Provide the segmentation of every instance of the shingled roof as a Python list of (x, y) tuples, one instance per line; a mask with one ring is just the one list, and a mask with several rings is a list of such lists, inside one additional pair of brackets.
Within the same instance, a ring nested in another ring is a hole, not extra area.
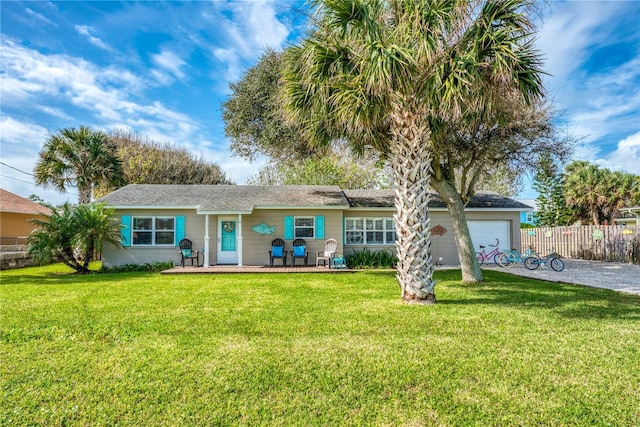
[(344, 209), (350, 207), (343, 193), (337, 186), (260, 186), (238, 185), (173, 185), (131, 184), (117, 190), (103, 197), (99, 201), (118, 208), (142, 208), (146, 207), (165, 208), (190, 208), (197, 209), (199, 213), (250, 213), (256, 208), (333, 208)]
[(0, 212), (27, 214), (35, 214), (50, 215), (52, 211), (48, 208), (39, 204), (3, 189), (0, 189)]
[[(188, 208), (195, 209), (200, 213), (251, 213), (254, 209), (279, 208), (321, 208), (328, 209), (369, 208), (394, 208), (394, 190), (342, 190), (336, 186), (261, 186), (239, 185), (177, 185), (131, 184), (117, 190), (97, 200), (117, 208)], [(476, 193), (467, 205), (467, 209), (484, 208), (519, 210), (532, 210), (529, 206), (496, 193)], [(429, 208), (445, 208), (445, 205), (437, 194), (433, 192)]]
[[(364, 208), (389, 208), (394, 207), (394, 190), (344, 190), (343, 192), (348, 200), (351, 207)], [(482, 208), (506, 209), (517, 210), (531, 210), (531, 207), (517, 201), (493, 192), (479, 192), (474, 195), (466, 206), (467, 209)], [(446, 208), (446, 206), (437, 193), (433, 192), (429, 204), (429, 208)]]

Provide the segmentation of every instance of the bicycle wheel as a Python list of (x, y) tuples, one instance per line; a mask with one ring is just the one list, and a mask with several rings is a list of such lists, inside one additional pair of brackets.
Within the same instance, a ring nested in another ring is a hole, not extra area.
[(561, 271), (564, 269), (565, 265), (563, 261), (559, 258), (553, 258), (550, 263), (551, 266), (553, 270), (557, 271)]
[(527, 269), (531, 270), (535, 270), (539, 267), (540, 263), (540, 260), (536, 257), (529, 257), (524, 260), (524, 264)]
[(496, 253), (493, 258), (493, 262), (498, 265), (502, 265), (498, 262), (500, 255), (503, 253)]
[(502, 266), (502, 267), (509, 268), (513, 267), (516, 263), (516, 261), (512, 259), (510, 259), (509, 255), (503, 251), (498, 258), (498, 264)]
[(476, 255), (477, 255), (477, 259), (480, 265), (482, 265), (484, 262), (484, 257), (482, 253), (477, 252)]

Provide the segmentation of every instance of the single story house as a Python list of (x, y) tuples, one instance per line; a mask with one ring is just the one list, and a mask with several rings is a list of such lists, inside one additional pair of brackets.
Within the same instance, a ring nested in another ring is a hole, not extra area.
[(22, 197), (3, 189), (0, 189), (0, 233), (1, 245), (23, 245), (35, 227), (30, 221), (37, 218), (43, 219), (47, 216), (51, 215), (51, 210), (44, 206)]
[[(334, 238), (338, 243), (337, 253), (346, 254), (366, 248), (373, 250), (395, 250), (395, 242), (393, 190), (343, 190), (335, 186), (260, 186), (238, 185), (165, 185), (131, 184), (115, 191), (97, 200), (115, 209), (118, 219), (122, 224), (122, 240), (124, 249), (105, 244), (102, 259), (105, 266), (148, 263), (171, 260), (179, 262), (178, 242), (185, 237), (193, 241), (193, 249), (205, 251), (204, 266), (219, 265), (268, 265), (272, 239), (281, 238), (285, 240), (285, 250), (292, 251), (292, 241), (297, 238), (305, 239), (309, 253), (309, 264), (315, 265), (315, 251), (323, 251), (325, 239)], [(479, 245), (494, 244), (499, 238), (501, 248), (520, 247), (519, 219), (521, 211), (528, 206), (494, 193), (482, 193), (476, 195), (467, 206), (466, 215), (474, 244), (479, 251)], [(430, 204), (432, 240), (432, 255), (435, 262), (457, 265), (458, 260), (452, 226), (444, 203), (435, 194)]]

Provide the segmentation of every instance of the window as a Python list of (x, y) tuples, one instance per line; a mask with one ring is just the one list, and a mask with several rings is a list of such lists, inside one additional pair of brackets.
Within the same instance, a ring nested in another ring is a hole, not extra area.
[(175, 217), (133, 217), (132, 222), (132, 245), (144, 246), (145, 245), (166, 245), (173, 246), (175, 243)]
[(345, 223), (345, 234), (346, 244), (390, 245), (395, 243), (396, 237), (395, 228), (393, 219), (387, 218), (346, 218)]
[(315, 217), (294, 217), (294, 238), (314, 238), (315, 234), (314, 232), (315, 228)]
[(533, 223), (534, 221), (534, 212), (526, 212), (526, 217), (525, 221), (528, 223)]

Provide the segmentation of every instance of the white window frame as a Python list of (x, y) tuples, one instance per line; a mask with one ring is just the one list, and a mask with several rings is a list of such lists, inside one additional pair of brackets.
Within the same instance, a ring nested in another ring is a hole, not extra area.
[[(316, 220), (315, 216), (295, 216), (294, 219), (294, 239), (298, 238), (307, 239), (315, 239), (315, 232)], [(310, 228), (311, 230), (311, 236), (305, 235), (299, 235), (297, 230), (306, 230)], [(297, 225), (298, 220), (311, 220), (311, 225)]]
[[(345, 245), (360, 245), (385, 246), (394, 245), (396, 239), (395, 226), (392, 218), (384, 217), (347, 217), (345, 220)], [(369, 236), (373, 233), (382, 233), (382, 241), (371, 242)], [(382, 227), (376, 227), (376, 222), (381, 222)]]
[[(131, 246), (140, 247), (172, 247), (176, 245), (176, 216), (133, 216), (131, 224)], [(134, 234), (137, 232), (147, 232), (151, 233), (151, 244), (143, 244), (135, 243)], [(162, 233), (173, 232), (173, 240), (171, 243), (159, 244), (156, 243), (157, 233)], [(136, 219), (151, 219), (151, 229), (135, 229)], [(173, 222), (173, 229), (161, 229), (157, 228), (157, 220), (166, 220), (170, 218)]]
[(525, 222), (529, 223), (533, 223), (534, 221), (534, 212), (526, 212), (525, 221)]

